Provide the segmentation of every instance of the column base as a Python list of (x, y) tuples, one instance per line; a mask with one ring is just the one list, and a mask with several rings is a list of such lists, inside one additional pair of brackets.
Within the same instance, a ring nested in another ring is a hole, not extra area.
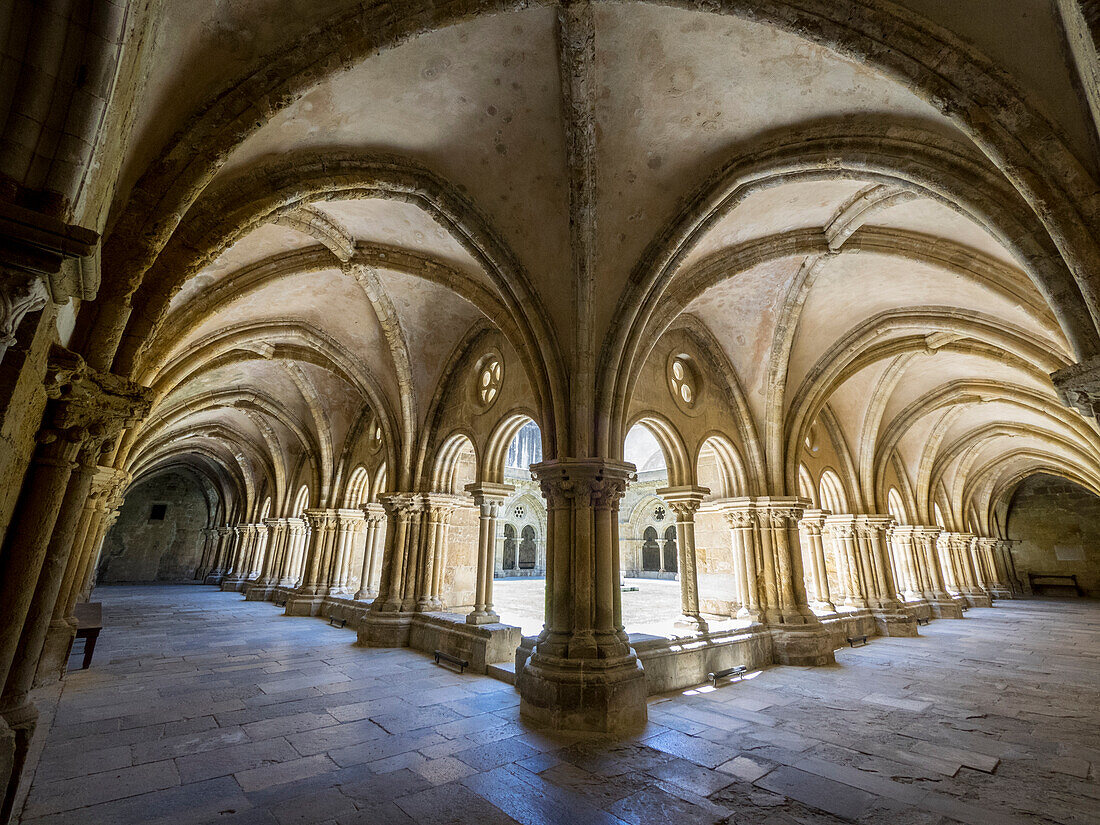
[(224, 575), (220, 573), (210, 573), (205, 578), (203, 582), (206, 585), (220, 586), (220, 585), (224, 578)]
[(990, 593), (993, 599), (1012, 599), (1013, 595), (1011, 591), (1005, 587), (1001, 586), (995, 586), (990, 588)]
[(4, 794), (0, 810), (0, 822), (8, 822), (12, 814), (20, 780), (24, 771), (39, 716), (37, 708), (25, 699), (19, 707), (3, 710), (0, 715), (3, 721), (0, 725), (0, 781), (3, 781)]
[(357, 645), (372, 647), (406, 647), (409, 643), (413, 614), (405, 613), (391, 613), (369, 610), (360, 621), (357, 633)]
[(626, 656), (611, 660), (540, 657), (537, 648), (515, 680), (520, 696), (520, 714), (523, 721), (538, 727), (559, 731), (591, 732), (616, 735), (640, 731), (647, 722), (647, 688), (644, 671), (633, 650)]
[(237, 577), (231, 577), (233, 578), (224, 579), (220, 584), (220, 589), (223, 591), (228, 591), (239, 592), (245, 589), (248, 583), (247, 578)]
[(34, 681), (34, 687), (51, 684), (63, 678), (67, 668), (68, 659), (76, 636), (76, 618), (68, 617), (62, 620), (51, 621), (50, 625), (37, 668)]
[(270, 600), (275, 589), (274, 585), (264, 584), (253, 584), (244, 591), (245, 601), (266, 601)]
[(992, 607), (992, 598), (987, 593), (965, 593), (964, 597), (967, 603), (971, 607)]
[(285, 615), (290, 616), (306, 616), (311, 617), (320, 615), (322, 604), (324, 600), (324, 595), (310, 595), (306, 596), (292, 596), (287, 599), (285, 607)]
[(958, 619), (960, 620), (964, 618), (962, 610), (959, 604), (953, 599), (948, 597), (932, 599), (929, 603), (934, 617), (938, 619)]
[(914, 637), (918, 636), (915, 617), (902, 610), (879, 610), (873, 609), (872, 612), (879, 635), (891, 637)]
[(673, 623), (675, 628), (690, 630), (697, 633), (706, 633), (708, 630), (707, 622), (699, 616), (683, 615)]
[(472, 625), (495, 624), (500, 623), (500, 616), (493, 611), (489, 610), (478, 611), (476, 610), (467, 615), (465, 619), (467, 623)]
[(778, 664), (801, 666), (821, 666), (835, 663), (831, 634), (822, 624), (802, 624), (770, 627), (769, 631), (772, 637), (775, 660)]

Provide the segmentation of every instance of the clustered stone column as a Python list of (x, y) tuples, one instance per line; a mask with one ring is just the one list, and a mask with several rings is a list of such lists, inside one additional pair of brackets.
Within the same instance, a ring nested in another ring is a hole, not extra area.
[(939, 548), (940, 528), (921, 525), (913, 527), (913, 541), (915, 557), (923, 562), (923, 568), (926, 572), (931, 592), (928, 599), (933, 615), (939, 618), (962, 619), (963, 615), (960, 606), (947, 590), (946, 578)]
[(473, 498), (480, 511), (478, 559), (474, 609), (467, 615), (466, 620), (469, 624), (488, 624), (499, 623), (499, 617), (493, 610), (492, 594), (495, 566), (496, 532), (496, 522), (507, 498), (515, 489), (510, 485), (483, 482), (466, 486), (466, 490)]
[(945, 532), (941, 534), (939, 543), (942, 557), (946, 557), (951, 570), (952, 588), (963, 604), (980, 607), (990, 607), (992, 602), (988, 594), (979, 586), (970, 549), (974, 536), (968, 533)]
[(708, 627), (700, 611), (694, 517), (709, 489), (700, 487), (687, 486), (662, 488), (656, 491), (670, 506), (676, 517), (678, 564), (681, 592), (681, 616), (675, 625), (699, 632), (706, 632)]
[(894, 525), (888, 533), (895, 569), (899, 578), (898, 584), (901, 596), (907, 604), (924, 605), (932, 599), (932, 586), (923, 565), (919, 562), (920, 550), (916, 532), (919, 528), (908, 525)]
[(371, 604), (370, 609), (360, 622), (358, 633), (358, 643), (370, 646), (401, 646), (407, 643), (411, 621), (411, 610), (415, 605), (415, 576), (421, 520), (424, 504), (421, 496), (414, 493), (394, 492), (378, 496), (386, 514), (385, 546), (378, 581), (378, 595)]
[[(84, 538), (94, 522), (95, 506), (87, 507), (99, 472), (98, 460), (112, 451), (118, 433), (147, 414), (151, 403), (151, 392), (120, 377), (90, 370), (80, 357), (55, 344), (49, 354), (45, 384), (46, 407), (16, 513), (8, 529), (0, 558), (0, 599), (5, 617), (0, 626), (0, 738), (10, 742), (12, 763), (3, 772), (5, 790), (0, 815), (8, 819), (38, 715), (28, 695), (48, 649), (64, 648), (65, 659), (75, 634), (75, 622), (71, 621), (69, 597), (82, 591), (90, 564), (84, 555)], [(102, 488), (95, 491), (97, 498), (114, 491)]]
[(838, 574), (838, 585), (841, 592), (837, 594), (837, 603), (850, 611), (870, 610), (881, 635), (916, 636), (915, 618), (904, 610), (898, 599), (898, 587), (894, 577), (894, 560), (889, 550), (887, 532), (893, 522), (892, 517), (876, 515), (845, 515), (828, 515), (824, 520), (824, 528), (829, 534), (833, 542)]
[(740, 504), (726, 504), (722, 510), (730, 527), (733, 558), (734, 576), (737, 593), (734, 601), (738, 606), (735, 618), (747, 618), (754, 623), (763, 620), (763, 613), (760, 602), (758, 576), (759, 562), (756, 552), (755, 534), (756, 530), (756, 513), (750, 499), (742, 499)]
[(224, 525), (214, 528), (216, 535), (216, 545), (212, 564), (204, 579), (204, 583), (208, 585), (219, 585), (225, 576), (230, 552), (230, 542), (233, 534), (230, 526)]
[(815, 610), (828, 613), (836, 612), (831, 596), (824, 547), (823, 532), (827, 511), (819, 510), (806, 510), (803, 514), (799, 524), (805, 536), (803, 547), (803, 562), (808, 572), (807, 584), (812, 606)]
[(261, 569), (258, 578), (245, 590), (245, 599), (251, 601), (264, 601), (270, 597), (277, 581), (279, 566), (286, 551), (288, 533), (286, 519), (269, 519), (264, 520), (264, 526), (267, 531), (266, 548)]
[(834, 514), (826, 517), (824, 521), (824, 530), (829, 536), (833, 544), (837, 570), (839, 590), (836, 603), (851, 610), (868, 609), (867, 588), (857, 546), (855, 516)]
[[(423, 496), (424, 507), (422, 517), (424, 524), (421, 534), (423, 546), (420, 583), (418, 587), (417, 610), (421, 612), (442, 611), (443, 603), (441, 598), (449, 532), (450, 517), (461, 502), (457, 497), (438, 493), (430, 493)], [(493, 572), (490, 566), (489, 577), (491, 582)]]
[(974, 554), (980, 566), (983, 587), (992, 598), (1012, 598), (1012, 592), (1006, 571), (1000, 562), (999, 553), (999, 540), (987, 537), (977, 537), (974, 541)]
[(286, 604), (286, 615), (296, 616), (314, 616), (319, 614), (324, 597), (328, 595), (332, 584), (330, 577), (337, 551), (340, 521), (340, 511), (328, 509), (309, 509), (304, 512), (305, 519), (309, 526), (309, 538), (304, 558), (300, 581), (294, 593), (288, 597)]
[(195, 574), (194, 578), (199, 581), (204, 581), (209, 573), (213, 566), (217, 550), (218, 542), (217, 528), (213, 527), (207, 527), (200, 530), (203, 537), (203, 547), (199, 563), (196, 568)]
[(529, 659), (515, 681), (521, 696), (521, 716), (533, 723), (564, 729), (612, 732), (639, 729), (647, 719), (645, 676), (623, 628), (621, 618), (621, 592), (619, 586), (618, 507), (634, 466), (616, 461), (592, 458), (547, 461), (530, 466), (547, 502), (547, 540), (546, 621)]
[(308, 523), (303, 518), (287, 518), (286, 523), (286, 529), (287, 535), (285, 543), (286, 549), (280, 560), (275, 587), (286, 589), (296, 588), (301, 580), (305, 554), (310, 532)]
[(359, 590), (355, 595), (356, 600), (370, 600), (378, 596), (378, 587), (384, 549), (386, 517), (385, 510), (381, 504), (370, 503), (362, 506), (364, 516), (366, 533)]
[(352, 585), (353, 581), (352, 566), (356, 545), (361, 539), (365, 530), (365, 517), (360, 509), (337, 509), (337, 533), (332, 555), (328, 562), (326, 580), (322, 582), (322, 587), (327, 588), (326, 595), (346, 598), (351, 597), (354, 591)]

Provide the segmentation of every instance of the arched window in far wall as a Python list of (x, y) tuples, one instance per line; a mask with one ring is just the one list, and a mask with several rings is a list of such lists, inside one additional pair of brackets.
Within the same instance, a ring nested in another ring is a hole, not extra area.
[(502, 568), (505, 570), (516, 570), (516, 528), (511, 524), (506, 524), (504, 530), (504, 538)]
[(654, 527), (650, 526), (645, 529), (643, 536), (642, 557), (642, 571), (656, 572), (661, 569), (661, 551), (657, 540), (658, 534)]
[(670, 525), (665, 531), (664, 536), (664, 564), (663, 569), (667, 572), (677, 572), (678, 568), (677, 561), (676, 528)]
[(520, 569), (532, 569), (536, 566), (537, 556), (537, 552), (536, 533), (534, 527), (530, 525), (526, 525), (522, 529), (518, 555), (518, 565)]

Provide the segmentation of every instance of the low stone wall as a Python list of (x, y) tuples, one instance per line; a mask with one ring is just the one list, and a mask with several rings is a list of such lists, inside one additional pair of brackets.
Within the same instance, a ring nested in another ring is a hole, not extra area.
[(833, 649), (837, 649), (848, 645), (847, 638), (851, 637), (879, 635), (878, 626), (872, 613), (867, 608), (855, 611), (838, 613), (834, 616), (821, 617), (821, 621), (829, 634)]
[(631, 634), (631, 642), (643, 666), (649, 696), (695, 686), (707, 682), (709, 673), (741, 665), (753, 671), (773, 664), (774, 656), (772, 637), (769, 633), (758, 627), (753, 629), (704, 634), (694, 638), (672, 639)]
[(409, 635), (409, 647), (429, 653), (438, 650), (468, 661), (470, 671), (482, 674), (486, 673), (487, 665), (511, 661), (522, 639), (521, 628), (499, 623), (479, 625), (467, 624), (464, 615), (448, 613), (419, 613), (413, 618)]

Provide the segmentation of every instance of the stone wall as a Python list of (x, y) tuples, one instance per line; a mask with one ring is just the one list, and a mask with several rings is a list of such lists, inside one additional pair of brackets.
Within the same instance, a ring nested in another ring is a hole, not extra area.
[(1029, 572), (1077, 576), (1078, 584), (1091, 596), (1100, 597), (1100, 498), (1074, 483), (1049, 475), (1035, 475), (1021, 483), (1009, 508), (1007, 522), (1007, 537), (1019, 541), (1012, 550), (1020, 577), (1026, 582)]
[[(191, 476), (177, 472), (166, 472), (138, 485), (129, 491), (116, 523), (106, 537), (99, 565), (97, 581), (101, 584), (114, 584), (161, 581), (168, 582), (191, 581), (201, 558), (203, 543), (202, 529), (208, 524), (208, 505), (199, 487)], [(163, 520), (151, 520), (152, 508), (157, 504), (165, 505)]]

